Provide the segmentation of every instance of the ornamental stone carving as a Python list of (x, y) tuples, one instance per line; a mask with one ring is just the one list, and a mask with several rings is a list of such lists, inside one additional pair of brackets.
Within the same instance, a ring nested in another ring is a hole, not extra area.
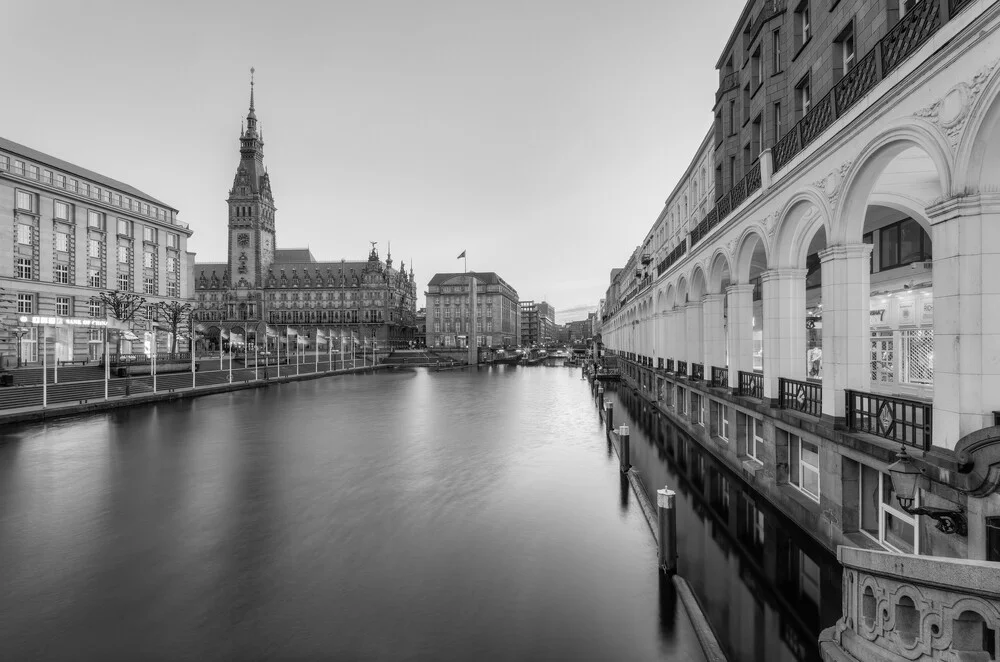
[(836, 207), (842, 189), (842, 185), (847, 172), (853, 163), (853, 160), (847, 160), (838, 168), (833, 170), (825, 177), (817, 181), (813, 182), (813, 186), (823, 191), (826, 195), (832, 207)]
[(932, 104), (917, 111), (914, 116), (929, 120), (946, 135), (953, 150), (957, 148), (968, 121), (969, 114), (975, 101), (990, 78), (1000, 59), (995, 59), (977, 72), (969, 81), (956, 84), (941, 98)]

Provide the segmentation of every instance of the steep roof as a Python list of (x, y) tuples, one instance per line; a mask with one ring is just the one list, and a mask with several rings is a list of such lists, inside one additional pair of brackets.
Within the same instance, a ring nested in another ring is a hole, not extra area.
[(500, 277), (494, 272), (467, 272), (463, 273), (439, 273), (434, 275), (427, 285), (440, 285), (445, 283), (456, 277), (475, 275), (478, 281), (488, 284), (497, 284), (504, 283)]
[(127, 184), (39, 151), (4, 138), (0, 137), (0, 148), (26, 158), (92, 181), (106, 187), (115, 189), (123, 193), (140, 198), (176, 212), (177, 209), (157, 199), (150, 195)]
[(289, 263), (296, 262), (303, 263), (307, 262), (312, 263), (317, 261), (309, 248), (290, 248), (288, 249), (276, 249), (274, 256), (274, 263)]

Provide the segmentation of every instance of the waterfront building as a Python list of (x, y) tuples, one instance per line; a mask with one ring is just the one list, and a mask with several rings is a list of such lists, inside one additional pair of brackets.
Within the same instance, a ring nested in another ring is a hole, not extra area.
[[(1000, 3), (970, 0), (796, 2), (748, 1), (718, 61), (719, 81), (713, 125), (647, 236), (609, 285), (601, 321), (602, 339), (626, 378), (702, 445), (742, 475), (760, 493), (832, 550), (839, 545), (898, 553), (1000, 562), (1000, 498), (996, 493), (1000, 430), (993, 428), (1000, 401), (1000, 308), (993, 293), (1000, 164)], [(836, 637), (857, 637), (896, 656), (907, 646), (889, 636), (894, 612), (911, 606), (874, 585), (878, 598), (864, 604), (866, 618), (841, 622)], [(951, 620), (976, 620), (944, 610), (945, 629), (917, 620), (913, 640), (944, 651), (951, 643)], [(994, 610), (979, 617), (995, 633), (998, 621)], [(701, 209), (691, 204), (713, 186)], [(868, 557), (864, 572), (878, 574)]]
[(529, 300), (519, 302), (519, 307), (521, 323), (521, 344), (525, 346), (550, 344), (556, 342), (558, 338), (555, 317), (556, 313), (555, 308), (546, 302), (537, 302)]
[(317, 335), (330, 330), (334, 336), (373, 339), (379, 347), (407, 347), (416, 335), (416, 287), (412, 265), (408, 274), (404, 262), (396, 269), (389, 250), (383, 262), (373, 241), (367, 260), (317, 261), (309, 248), (276, 248), (276, 207), (267, 170), (264, 165), (263, 137), (258, 128), (251, 82), (250, 107), (240, 139), (240, 159), (228, 198), (228, 261), (220, 263), (195, 263), (194, 284), (197, 305), (194, 314), (207, 346), (218, 347), (229, 336), (237, 342), (264, 344), (267, 325), (272, 328), (269, 346), (275, 343), (298, 345), (300, 339), (309, 346), (317, 347)]
[[(428, 347), (468, 347), (470, 334), (475, 333), (478, 347), (509, 347), (517, 344), (518, 295), (515, 289), (494, 272), (468, 272), (464, 273), (437, 273), (429, 281), (426, 295), (427, 323), (426, 343)], [(476, 311), (471, 310), (469, 282), (470, 277), (475, 277), (477, 285), (476, 294)], [(473, 317), (476, 327), (473, 332)]]
[(426, 334), (427, 330), (426, 315), (426, 308), (420, 308), (416, 314), (416, 334), (414, 339), (416, 347), (426, 347)]
[[(98, 360), (103, 353), (103, 329), (90, 327), (87, 320), (107, 318), (103, 306), (95, 301), (103, 291), (115, 290), (137, 293), (148, 302), (131, 324), (134, 332), (123, 339), (121, 352), (151, 352), (156, 303), (190, 299), (190, 266), (194, 256), (187, 251), (187, 242), (192, 233), (187, 224), (180, 222), (175, 208), (130, 185), (0, 137), (0, 313), (6, 324), (0, 331), (0, 368), (22, 363)], [(173, 345), (171, 336), (157, 333), (159, 350), (168, 351)], [(43, 323), (31, 320), (37, 317), (50, 318), (47, 335), (53, 340), (41, 342)]]

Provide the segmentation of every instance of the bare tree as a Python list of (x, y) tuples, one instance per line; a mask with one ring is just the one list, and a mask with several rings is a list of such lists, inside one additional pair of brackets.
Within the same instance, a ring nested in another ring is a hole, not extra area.
[(170, 350), (171, 353), (176, 353), (178, 333), (183, 323), (189, 320), (192, 308), (191, 303), (182, 303), (176, 300), (168, 302), (160, 302), (156, 304), (157, 320), (167, 325), (172, 334), (172, 344)]
[[(99, 298), (103, 304), (108, 315), (124, 324), (134, 320), (136, 314), (146, 303), (145, 298), (134, 293), (116, 290), (101, 292)], [(121, 344), (123, 334), (121, 329), (116, 329), (116, 354), (120, 354)]]

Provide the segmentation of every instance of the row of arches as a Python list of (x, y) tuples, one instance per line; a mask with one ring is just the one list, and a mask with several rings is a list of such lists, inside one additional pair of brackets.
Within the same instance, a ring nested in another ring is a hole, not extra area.
[(638, 295), (609, 320), (603, 332), (608, 347), (642, 355), (701, 363), (764, 373), (766, 397), (776, 397), (778, 377), (823, 381), (823, 413), (843, 416), (844, 388), (882, 391), (920, 398), (934, 399), (934, 368), (959, 374), (959, 357), (942, 342), (951, 342), (957, 333), (936, 334), (935, 300), (944, 301), (950, 318), (955, 297), (968, 292), (954, 261), (974, 249), (992, 252), (981, 244), (957, 246), (965, 238), (954, 223), (954, 207), (974, 198), (980, 206), (970, 230), (984, 224), (980, 201), (995, 191), (1000, 178), (1000, 83), (995, 75), (966, 113), (965, 131), (958, 140), (927, 118), (907, 117), (889, 123), (852, 155), (845, 147), (826, 160), (835, 165), (823, 178), (784, 196), (780, 193), (732, 232), (690, 251), (681, 268)]

